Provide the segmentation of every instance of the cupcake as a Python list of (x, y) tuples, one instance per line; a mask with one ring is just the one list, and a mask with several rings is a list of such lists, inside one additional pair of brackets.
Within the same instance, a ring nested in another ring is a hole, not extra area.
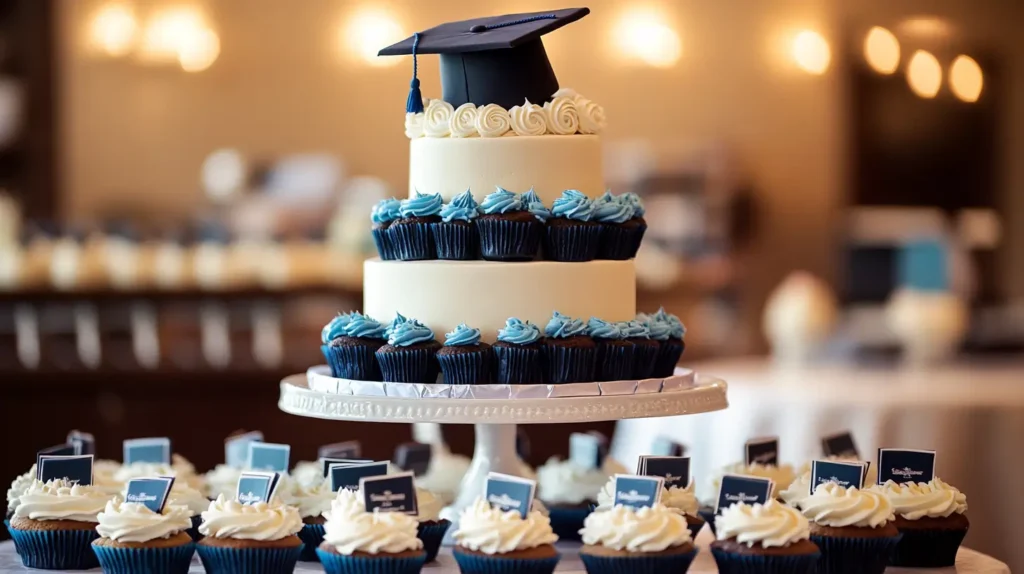
[(704, 499), (700, 512), (701, 517), (706, 520), (713, 533), (716, 533), (715, 514), (715, 508), (722, 477), (727, 474), (771, 479), (773, 483), (773, 489), (771, 495), (774, 499), (783, 490), (789, 487), (795, 480), (795, 473), (791, 465), (765, 465), (758, 463), (745, 464), (740, 461), (723, 467), (713, 474), (710, 480), (707, 493), (708, 497)]
[(322, 338), (331, 337), (323, 341), (322, 351), (329, 364), (333, 377), (364, 381), (380, 381), (382, 376), (375, 355), (376, 351), (386, 343), (384, 335), (386, 329), (384, 325), (365, 315), (356, 312), (351, 314), (340, 315), (325, 327)]
[(418, 512), (417, 519), (418, 524), (417, 533), (418, 538), (422, 541), (427, 563), (433, 562), (436, 558), (445, 534), (450, 526), (450, 521), (441, 518), (440, 514), (444, 505), (441, 498), (426, 490), (417, 487), (416, 492)]
[(219, 464), (205, 475), (205, 479), (208, 486), (207, 491), (208, 496), (214, 500), (221, 496), (230, 499), (234, 497), (237, 489), (238, 480), (242, 471), (241, 469), (227, 464)]
[(304, 486), (309, 487), (317, 486), (325, 481), (321, 462), (317, 461), (300, 461), (295, 465), (290, 474), (290, 478), (296, 482)]
[(11, 519), (18, 504), (20, 498), (32, 485), (35, 481), (36, 469), (36, 465), (33, 464), (31, 468), (25, 473), (16, 477), (12, 482), (6, 493), (7, 506), (4, 521), (5, 527), (9, 527)]
[(647, 228), (647, 224), (644, 218), (645, 213), (645, 209), (639, 196), (631, 192), (620, 194), (618, 198), (621, 202), (628, 204), (633, 208), (632, 218), (623, 225), (634, 227), (637, 229), (632, 238), (635, 243), (633, 250), (634, 256), (638, 251)]
[[(691, 538), (695, 538), (706, 522), (698, 513), (699, 505), (694, 492), (694, 485), (692, 481), (686, 488), (674, 486), (663, 489), (660, 502), (664, 506), (683, 517), (686, 521)], [(612, 509), (614, 505), (615, 487), (615, 480), (612, 476), (602, 489), (597, 498), (598, 505), (596, 511), (604, 511)]]
[(105, 574), (132, 574), (142, 572), (158, 572), (170, 574), (186, 574), (189, 570), (195, 549), (193, 540), (186, 531), (191, 527), (192, 512), (187, 508), (168, 503), (159, 514), (142, 504), (125, 502), (118, 496), (107, 503), (103, 511), (98, 514), (96, 530), (100, 538), (92, 542), (92, 548)]
[(438, 372), (436, 352), (442, 346), (435, 341), (433, 331), (415, 319), (407, 319), (399, 315), (388, 329), (388, 342), (376, 351), (375, 355), (379, 365), (383, 381), (387, 382), (436, 383)]
[(544, 358), (544, 348), (539, 327), (516, 318), (508, 318), (504, 327), (498, 331), (497, 340), (492, 347), (495, 364), (495, 382), (499, 384), (543, 384), (545, 371)]
[(415, 197), (402, 201), (399, 212), (399, 218), (393, 221), (388, 229), (391, 245), (398, 259), (404, 261), (437, 259), (437, 254), (431, 225), (441, 221), (440, 213), (443, 203), (440, 194), (423, 194), (416, 192)]
[(560, 198), (554, 201), (551, 210), (551, 217), (547, 222), (544, 238), (544, 251), (546, 259), (555, 261), (572, 262), (582, 262), (594, 260), (597, 255), (602, 228), (600, 224), (592, 220), (594, 213), (594, 204), (585, 194), (576, 190), (565, 190)]
[(605, 468), (585, 469), (570, 461), (551, 458), (543, 465), (537, 469), (538, 497), (549, 510), (552, 527), (561, 540), (579, 540), (579, 530), (583, 525), (583, 521), (597, 503), (600, 492), (610, 478), (616, 474), (610, 467), (611, 459), (606, 459)]
[[(777, 498), (794, 507), (799, 507), (800, 501), (810, 496), (811, 470), (811, 463), (807, 462), (797, 470), (798, 475), (787, 488), (779, 490)], [(876, 465), (870, 465), (864, 480), (864, 486), (877, 484), (877, 470)], [(848, 456), (828, 456), (824, 460), (843, 462), (862, 462), (859, 458)]]
[(642, 236), (644, 228), (639, 225), (634, 217), (634, 206), (630, 201), (622, 197), (613, 196), (610, 192), (606, 192), (603, 196), (594, 201), (594, 214), (593, 219), (600, 224), (601, 230), (597, 258), (608, 260), (627, 260), (635, 257), (640, 241), (638, 235)]
[(811, 540), (820, 548), (821, 556), (817, 570), (817, 574), (880, 574), (884, 572), (900, 539), (899, 532), (893, 523), (895, 517), (892, 503), (882, 493), (843, 487), (833, 482), (817, 485), (813, 493), (801, 500), (798, 508), (810, 523)]
[(423, 543), (417, 536), (417, 520), (408, 514), (393, 512), (366, 512), (362, 498), (358, 493), (344, 489), (338, 492), (327, 515), (324, 539), (316, 551), (327, 574), (359, 574), (365, 572), (379, 574), (410, 574), (419, 572), (426, 560), (426, 553), (423, 549)]
[(322, 480), (319, 484), (311, 485), (304, 485), (291, 478), (282, 478), (283, 483), (278, 488), (278, 495), (282, 503), (295, 508), (298, 512), (303, 524), (302, 528), (298, 534), (303, 543), (303, 549), (299, 560), (308, 561), (317, 561), (316, 549), (323, 540), (326, 519), (322, 514), (328, 510), (335, 495), (331, 490), (329, 483)]
[(739, 503), (726, 508), (716, 519), (717, 540), (710, 545), (720, 574), (801, 574), (814, 572), (821, 554), (818, 548), (810, 539), (810, 527), (808, 521), (797, 509), (772, 500), (763, 505)]
[(432, 231), (438, 259), (447, 260), (476, 260), (479, 256), (479, 235), (477, 231), (475, 221), (480, 213), (479, 207), (472, 195), (468, 190), (452, 198), (448, 204), (444, 204), (439, 214), (441, 222), (431, 224)]
[(587, 324), (581, 320), (568, 317), (556, 311), (545, 328), (545, 346), (547, 377), (547, 382), (555, 384), (593, 381), (596, 361), (596, 345), (588, 333)]
[(651, 376), (657, 378), (663, 378), (672, 376), (682, 354), (685, 348), (683, 337), (685, 333), (685, 328), (680, 320), (674, 315), (667, 314), (662, 306), (656, 313), (649, 315), (638, 315), (638, 320), (645, 322), (650, 332), (650, 338), (658, 343), (659, 347)]
[(191, 487), (185, 482), (176, 480), (173, 485), (168, 497), (167, 505), (171, 505), (184, 507), (191, 512), (191, 523), (187, 531), (192, 540), (198, 540), (200, 536), (198, 528), (201, 522), (201, 513), (209, 507), (209, 500), (197, 490)]
[(197, 544), (196, 548), (207, 574), (233, 574), (240, 571), (249, 574), (276, 574), (291, 573), (294, 569), (302, 549), (302, 542), (296, 534), (302, 529), (303, 523), (296, 509), (276, 501), (246, 504), (220, 496), (202, 514), (202, 523), (199, 529), (203, 537)]
[(640, 380), (650, 378), (653, 373), (660, 346), (658, 341), (651, 339), (649, 327), (644, 323), (637, 320), (618, 323), (618, 327), (624, 340), (634, 345), (632, 372), (632, 378)]
[(468, 457), (452, 453), (446, 444), (432, 444), (432, 452), (426, 473), (415, 478), (416, 487), (429, 491), (442, 501), (442, 505), (449, 505), (453, 503), (459, 490), (462, 481), (468, 471), (471, 461)]
[(528, 191), (524, 193), (520, 196), (522, 205), (541, 223), (546, 223), (547, 219), (551, 217), (551, 211), (545, 206), (540, 198), (536, 193), (532, 186)]
[(481, 258), (491, 261), (531, 261), (537, 256), (545, 224), (522, 203), (522, 197), (497, 186), (496, 191), (486, 196), (480, 207), (483, 214), (478, 217), (476, 223), (480, 238)]
[(81, 486), (62, 480), (53, 480), (47, 482), (35, 481), (20, 497), (9, 526), (10, 533), (24, 565), (29, 568), (60, 570), (80, 570), (98, 567), (97, 559), (89, 544), (99, 537), (95, 530), (98, 515), (104, 508), (110, 497), (98, 489), (90, 486)]
[(437, 352), (437, 358), (445, 383), (465, 385), (470, 384), (490, 384), (491, 358), (491, 346), (480, 341), (480, 330), (469, 327), (464, 323), (457, 326), (453, 331), (446, 333), (444, 345)]
[(554, 571), (561, 556), (553, 545), (558, 540), (547, 517), (535, 510), (530, 510), (525, 519), (517, 511), (504, 511), (494, 508), (480, 496), (460, 514), (458, 529), (453, 536), (456, 542), (453, 552), (462, 574), (548, 574)]
[(398, 256), (391, 242), (389, 229), (395, 220), (399, 218), (401, 202), (394, 198), (380, 200), (371, 210), (372, 236), (380, 258), (385, 261), (398, 259)]
[(692, 540), (686, 519), (675, 511), (659, 503), (649, 507), (637, 508), (621, 505), (615, 506), (607, 510), (589, 514), (580, 533), (584, 545), (578, 550), (588, 574), (605, 574), (662, 572), (685, 573), (696, 556), (698, 551)]
[(947, 567), (954, 565), (957, 552), (969, 528), (969, 521), (965, 514), (967, 507), (966, 496), (937, 477), (926, 483), (912, 483), (898, 484), (890, 480), (882, 485), (873, 486), (870, 490), (885, 495), (893, 504), (895, 515), (894, 524), (902, 536), (890, 562), (892, 566), (915, 568)]
[(606, 322), (591, 316), (587, 324), (588, 330), (595, 344), (596, 359), (594, 377), (594, 381), (611, 381), (628, 380), (632, 378), (635, 363), (634, 356), (635, 344), (624, 339), (620, 324)]

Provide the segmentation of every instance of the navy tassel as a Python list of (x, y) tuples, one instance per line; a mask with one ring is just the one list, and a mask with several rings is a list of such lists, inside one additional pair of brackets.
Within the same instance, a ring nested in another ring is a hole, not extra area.
[(417, 53), (417, 49), (420, 38), (420, 33), (415, 33), (413, 37), (413, 44), (411, 52), (413, 60), (413, 77), (410, 83), (410, 91), (407, 98), (406, 109), (406, 113), (420, 113), (424, 111), (420, 86), (420, 82), (417, 76), (418, 72)]

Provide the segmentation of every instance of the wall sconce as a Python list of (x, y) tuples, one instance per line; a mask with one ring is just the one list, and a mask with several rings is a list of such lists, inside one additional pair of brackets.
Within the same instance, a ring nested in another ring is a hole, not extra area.
[(978, 63), (970, 57), (965, 55), (959, 55), (954, 59), (949, 71), (949, 87), (956, 97), (965, 102), (972, 103), (978, 100), (983, 89), (983, 73)]
[(912, 55), (906, 73), (909, 86), (914, 93), (923, 98), (934, 98), (940, 89), (942, 81), (942, 68), (934, 55), (924, 50), (918, 50)]
[(791, 50), (791, 56), (798, 67), (809, 74), (822, 75), (827, 71), (831, 60), (831, 52), (829, 44), (821, 34), (812, 30), (805, 30), (800, 32), (794, 37)]
[(885, 28), (876, 26), (870, 29), (864, 40), (864, 55), (868, 63), (876, 72), (887, 75), (892, 74), (898, 69), (900, 58), (900, 45), (894, 34)]
[(670, 67), (679, 61), (682, 51), (681, 40), (678, 33), (665, 23), (666, 18), (653, 12), (637, 11), (622, 15), (613, 32), (615, 46), (621, 54), (632, 60), (640, 62), (653, 67), (664, 68)]

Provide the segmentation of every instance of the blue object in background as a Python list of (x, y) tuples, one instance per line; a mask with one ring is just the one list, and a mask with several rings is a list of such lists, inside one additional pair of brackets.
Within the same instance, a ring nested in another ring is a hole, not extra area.
[(922, 239), (909, 242), (902, 247), (897, 258), (897, 276), (901, 287), (907, 288), (919, 291), (944, 292), (950, 290), (949, 263), (949, 251), (945, 243), (939, 239)]

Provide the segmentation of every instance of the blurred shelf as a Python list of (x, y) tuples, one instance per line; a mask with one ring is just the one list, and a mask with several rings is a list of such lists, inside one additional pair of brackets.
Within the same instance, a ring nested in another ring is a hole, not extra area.
[(282, 289), (271, 289), (259, 287), (252, 287), (221, 289), (216, 290), (193, 288), (179, 290), (159, 289), (149, 289), (127, 290), (104, 288), (100, 289), (60, 290), (50, 288), (28, 289), (6, 291), (0, 290), (0, 304), (12, 304), (23, 303), (36, 304), (90, 302), (95, 303), (124, 302), (124, 300), (179, 303), (225, 300), (283, 299), (326, 296), (362, 299), (362, 289), (333, 285), (311, 285), (301, 287)]

